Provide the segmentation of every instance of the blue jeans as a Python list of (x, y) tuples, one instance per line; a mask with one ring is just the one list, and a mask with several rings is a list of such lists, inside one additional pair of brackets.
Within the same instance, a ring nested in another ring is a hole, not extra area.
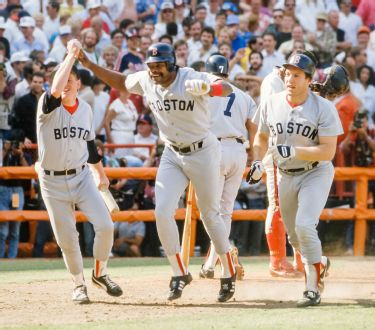
[[(9, 236), (8, 245), (8, 258), (17, 258), (18, 249), (20, 226), (20, 222), (11, 221), (9, 222), (0, 222), (0, 258), (5, 258), (5, 248), (7, 239)], [(18, 193), (19, 197), (19, 206), (16, 210), (22, 210), (24, 205), (24, 193), (22, 187), (14, 187), (0, 186), (0, 210), (10, 210), (12, 203), (12, 193)]]

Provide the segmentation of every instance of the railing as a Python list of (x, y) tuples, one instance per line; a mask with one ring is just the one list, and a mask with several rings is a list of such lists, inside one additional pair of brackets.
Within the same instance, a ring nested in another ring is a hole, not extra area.
[[(375, 220), (375, 209), (367, 209), (368, 181), (375, 179), (375, 169), (352, 167), (350, 168), (335, 168), (335, 180), (351, 180), (356, 182), (355, 203), (355, 208), (331, 209), (325, 209), (321, 216), (321, 220), (331, 220), (335, 221), (350, 220), (355, 220), (354, 235), (354, 244), (353, 248), (355, 256), (363, 256), (365, 251), (365, 247), (367, 224), (367, 220)], [(132, 179), (151, 180), (155, 179), (157, 168), (106, 168), (105, 170), (108, 177), (113, 178), (125, 178)], [(18, 221), (41, 220), (49, 220), (48, 215), (46, 211), (0, 211), (0, 221)], [(0, 179), (27, 179), (38, 178), (33, 167), (0, 167)], [(141, 210), (139, 211), (122, 211), (112, 216), (114, 221), (155, 221), (154, 210)], [(264, 221), (266, 216), (266, 210), (238, 210), (233, 212), (233, 221)], [(199, 213), (194, 200), (192, 215), (191, 254), (193, 254), (196, 237), (196, 225), (199, 220)], [(178, 209), (175, 216), (177, 220), (183, 220), (185, 216), (185, 209)], [(86, 221), (85, 217), (81, 212), (77, 212), (77, 221)]]

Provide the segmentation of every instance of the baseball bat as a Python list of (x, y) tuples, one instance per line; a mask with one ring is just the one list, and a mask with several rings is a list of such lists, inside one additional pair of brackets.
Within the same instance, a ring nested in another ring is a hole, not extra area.
[(99, 190), (102, 197), (110, 213), (115, 213), (120, 211), (119, 207), (117, 203), (113, 197), (110, 191), (106, 188)]
[(190, 247), (191, 231), (191, 224), (192, 206), (192, 202), (194, 190), (191, 180), (189, 183), (188, 194), (186, 204), (186, 211), (184, 227), (182, 240), (181, 251), (182, 259), (185, 266), (187, 269), (189, 262)]

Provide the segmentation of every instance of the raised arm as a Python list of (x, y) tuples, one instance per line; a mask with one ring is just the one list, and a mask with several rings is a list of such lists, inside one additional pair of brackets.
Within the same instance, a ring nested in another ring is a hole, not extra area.
[(82, 63), (82, 65), (93, 72), (95, 76), (96, 76), (101, 80), (111, 87), (116, 89), (120, 91), (126, 91), (125, 82), (126, 76), (116, 71), (110, 70), (102, 67), (90, 61), (87, 57), (83, 50), (81, 50), (78, 56), (78, 60)]
[(59, 99), (68, 81), (71, 70), (75, 62), (79, 52), (82, 46), (78, 40), (72, 40), (68, 42), (68, 53), (67, 55), (57, 70), (53, 79), (51, 90), (51, 94), (54, 98)]

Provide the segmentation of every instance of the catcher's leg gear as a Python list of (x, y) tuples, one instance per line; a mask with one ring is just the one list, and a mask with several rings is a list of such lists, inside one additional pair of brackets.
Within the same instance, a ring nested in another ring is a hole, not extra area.
[(221, 286), (219, 293), (218, 298), (217, 298), (219, 302), (225, 302), (227, 301), (234, 295), (235, 289), (236, 274), (229, 278), (220, 278)]
[(321, 300), (321, 298), (319, 292), (309, 291), (304, 291), (302, 299), (298, 300), (297, 305), (297, 307), (302, 307), (315, 306), (320, 304)]
[(243, 265), (239, 262), (238, 254), (238, 250), (237, 248), (233, 246), (230, 251), (233, 261), (236, 272), (236, 280), (243, 280), (245, 272), (244, 269)]
[(182, 292), (185, 286), (191, 283), (192, 279), (192, 276), (189, 272), (188, 274), (181, 276), (175, 276), (171, 278), (170, 285), (170, 290), (168, 298), (171, 301), (180, 298), (182, 294)]
[(106, 291), (108, 295), (117, 297), (122, 295), (124, 293), (123, 292), (119, 285), (114, 282), (110, 279), (108, 275), (101, 276), (96, 278), (93, 270), (92, 277), (92, 282), (98, 287), (105, 290)]
[(84, 285), (79, 285), (81, 286), (77, 286), (73, 289), (72, 298), (73, 301), (78, 304), (86, 304), (90, 303), (90, 301), (87, 294), (87, 287)]

